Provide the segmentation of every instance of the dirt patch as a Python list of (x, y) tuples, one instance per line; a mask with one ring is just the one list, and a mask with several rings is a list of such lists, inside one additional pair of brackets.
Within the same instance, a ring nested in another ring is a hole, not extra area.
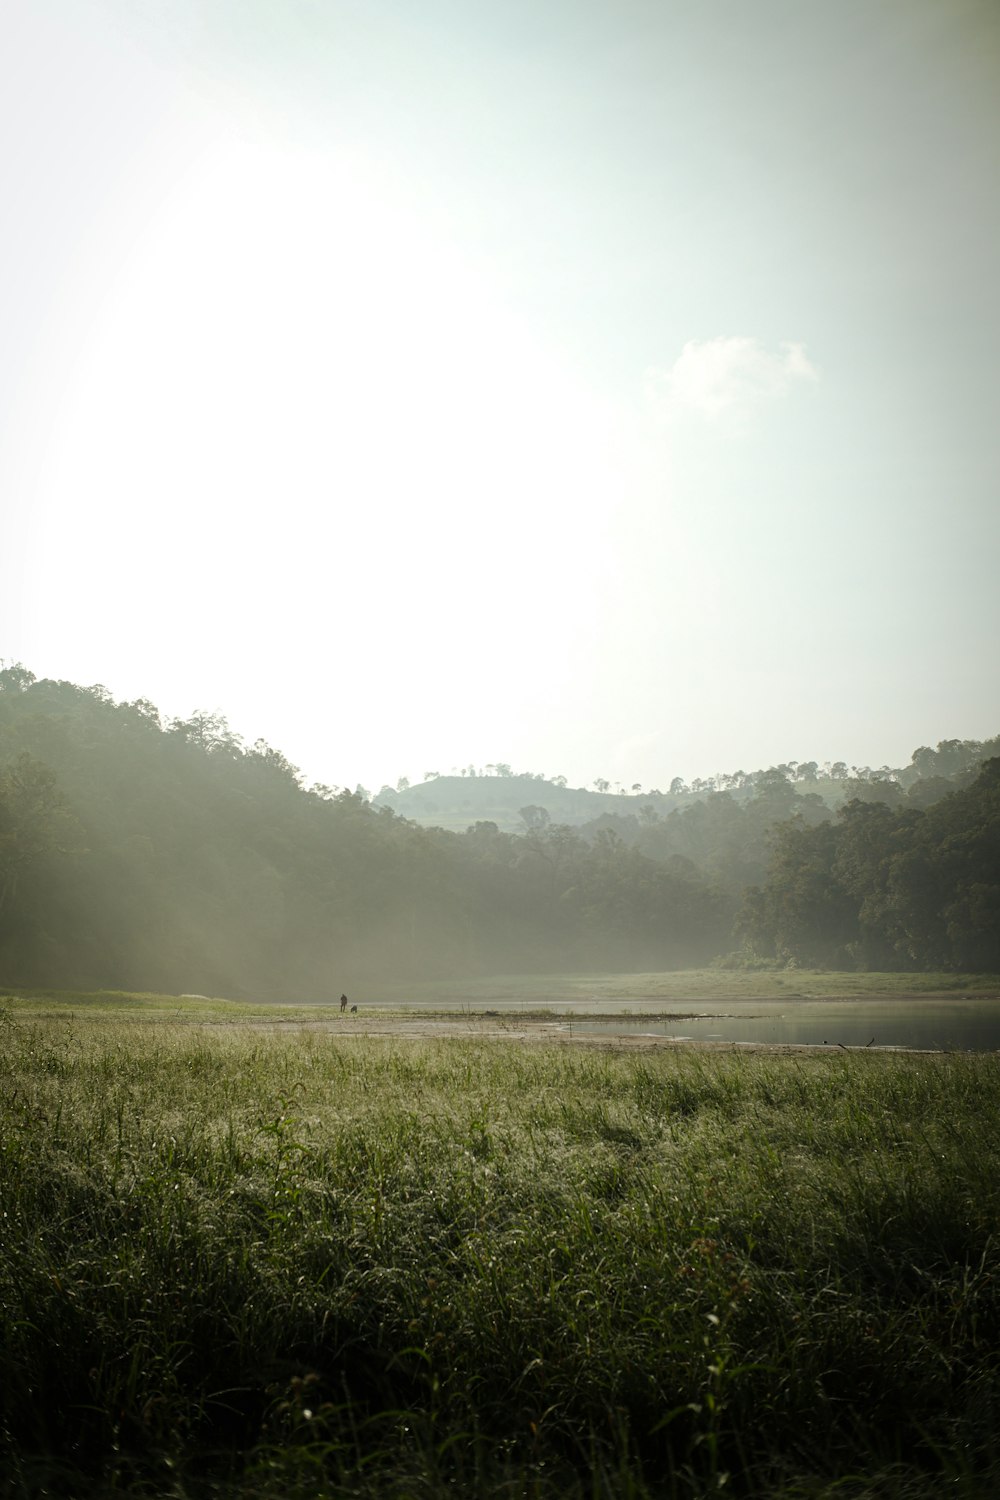
[[(682, 1049), (703, 1051), (796, 1054), (838, 1050), (830, 1045), (757, 1041), (743, 1042), (672, 1037), (663, 1035), (593, 1032), (581, 1030), (574, 1017), (520, 1018), (509, 1014), (500, 1017), (468, 1016), (384, 1016), (360, 1013), (356, 1016), (313, 1019), (294, 1018), (239, 1022), (239, 1026), (267, 1032), (304, 1031), (324, 1034), (340, 1040), (381, 1037), (394, 1040), (494, 1040), (524, 1045), (572, 1046), (631, 1053)], [(645, 1018), (678, 1023), (696, 1018), (697, 1014), (672, 1014)], [(841, 1047), (845, 1051), (899, 1051), (903, 1048)], [(620, 1021), (620, 1016), (587, 1017), (587, 1020)]]

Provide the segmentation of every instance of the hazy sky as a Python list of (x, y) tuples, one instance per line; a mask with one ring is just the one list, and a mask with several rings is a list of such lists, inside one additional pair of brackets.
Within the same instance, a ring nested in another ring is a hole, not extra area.
[(902, 764), (918, 744), (1000, 732), (1000, 400), (1000, 9), (995, 0), (18, 0), (0, 0), (0, 491), (4, 503), (0, 657), (180, 714), (219, 709), (248, 740), (264, 736), (317, 781), (371, 786), (470, 763), (651, 785), (792, 758)]

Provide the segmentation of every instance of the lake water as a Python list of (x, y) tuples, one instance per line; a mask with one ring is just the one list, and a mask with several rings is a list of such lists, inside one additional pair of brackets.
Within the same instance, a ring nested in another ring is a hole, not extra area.
[(736, 1043), (761, 1042), (856, 1047), (868, 1046), (928, 1050), (990, 1051), (1000, 1048), (1000, 1002), (994, 999), (905, 1001), (729, 1002), (715, 1012), (678, 1020), (631, 1018), (567, 1023), (563, 1029), (580, 1032), (635, 1036), (642, 1035)]

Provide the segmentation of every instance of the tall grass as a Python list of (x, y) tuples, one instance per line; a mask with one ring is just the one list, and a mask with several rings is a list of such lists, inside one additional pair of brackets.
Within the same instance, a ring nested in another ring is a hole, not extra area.
[(492, 1041), (395, 1042), (113, 1020), (100, 1015), (32, 1021), (7, 1013), (0, 1022), (0, 1462), (8, 1494), (371, 1495), (697, 1496), (719, 1491), (789, 1496), (991, 1494), (1000, 1478), (1000, 1175), (1000, 1062), (995, 1056), (760, 1056), (669, 1052), (638, 1056)]

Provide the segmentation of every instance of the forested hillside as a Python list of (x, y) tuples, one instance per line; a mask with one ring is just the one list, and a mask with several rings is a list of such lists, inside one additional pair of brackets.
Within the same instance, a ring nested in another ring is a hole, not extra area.
[(776, 787), (790, 788), (800, 797), (814, 797), (833, 812), (855, 797), (892, 803), (919, 786), (923, 805), (953, 790), (957, 780), (972, 775), (984, 760), (1000, 753), (1000, 736), (989, 741), (951, 740), (916, 750), (906, 767), (850, 765), (845, 762), (792, 761), (752, 771), (741, 770), (693, 778), (690, 783), (676, 775), (660, 787), (625, 786), (598, 776), (590, 787), (569, 787), (566, 777), (514, 771), (508, 764), (471, 765), (446, 775), (428, 771), (417, 785), (402, 776), (395, 787), (383, 786), (372, 800), (418, 823), (463, 831), (474, 821), (493, 820), (503, 832), (523, 832), (522, 810), (527, 805), (542, 808), (552, 821), (582, 827), (601, 820), (629, 839), (629, 822), (659, 820), (723, 793), (741, 805)]
[(34, 679), (16, 667), (0, 674), (0, 980), (8, 984), (118, 987), (236, 995), (321, 998), (379, 976), (412, 977), (552, 968), (665, 967), (703, 962), (727, 943), (731, 909), (700, 876), (665, 868), (608, 836), (588, 841), (559, 826), (538, 827), (516, 838), (482, 822), (464, 835), (419, 827), (349, 791), (302, 787), (300, 775), (279, 752), (260, 742), (247, 748), (217, 717), (202, 715), (165, 724), (148, 702), (115, 704), (103, 689)]
[(988, 760), (973, 783), (924, 809), (917, 806), (890, 807), (880, 802), (851, 801), (833, 821), (811, 827), (799, 818), (777, 828), (774, 852), (765, 884), (748, 890), (737, 925), (748, 949), (766, 958), (818, 967), (885, 969), (964, 969), (1000, 973), (1000, 758)]
[(538, 798), (522, 804), (516, 833), (480, 818), (461, 832), (418, 825), (352, 791), (309, 787), (280, 752), (261, 742), (247, 747), (219, 717), (202, 714), (165, 723), (149, 701), (116, 704), (104, 689), (38, 680), (17, 666), (0, 672), (0, 982), (8, 985), (148, 989), (257, 997), (321, 999), (373, 980), (528, 971), (668, 968), (700, 964), (733, 948), (735, 929), (751, 958), (851, 966), (999, 968), (996, 761), (974, 779), (980, 747), (964, 743), (954, 780), (942, 776), (949, 747), (918, 753), (930, 773), (901, 781), (859, 778), (839, 815), (785, 767), (759, 774), (749, 788), (709, 792), (665, 813), (647, 800), (628, 816), (604, 816), (580, 828), (555, 820)]

